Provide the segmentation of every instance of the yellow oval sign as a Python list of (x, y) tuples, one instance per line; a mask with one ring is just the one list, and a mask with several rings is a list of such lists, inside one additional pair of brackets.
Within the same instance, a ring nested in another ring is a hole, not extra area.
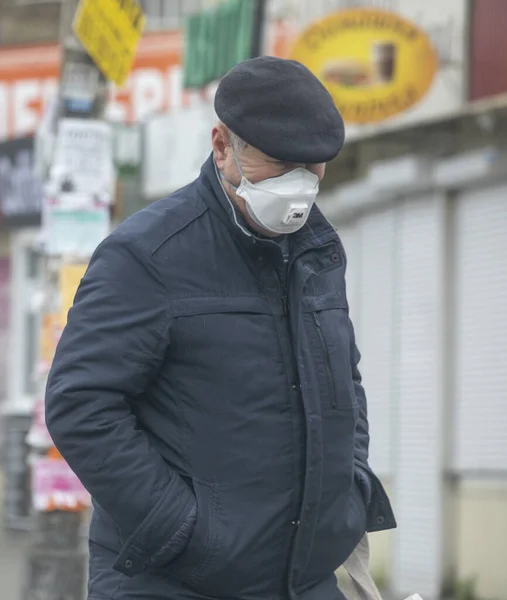
[(378, 123), (403, 112), (414, 106), (423, 98), (430, 88), (437, 70), (438, 57), (428, 35), (411, 22), (393, 13), (374, 9), (355, 9), (334, 13), (314, 23), (301, 34), (291, 52), (291, 58), (305, 64), (326, 86), (346, 122), (359, 124)]

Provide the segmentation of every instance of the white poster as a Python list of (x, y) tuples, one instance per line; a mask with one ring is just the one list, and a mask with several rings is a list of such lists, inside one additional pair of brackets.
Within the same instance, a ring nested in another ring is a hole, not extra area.
[(167, 114), (155, 117), (147, 121), (144, 128), (143, 187), (143, 194), (150, 198), (159, 198), (186, 185), (199, 176), (201, 167), (211, 153), (211, 132), (216, 118), (212, 104), (204, 103)]
[(114, 183), (113, 148), (113, 140), (111, 126), (102, 121), (74, 119), (63, 119), (59, 125), (54, 160), (54, 165), (51, 171), (51, 180), (58, 183), (59, 188), (66, 192), (73, 192), (111, 196)]

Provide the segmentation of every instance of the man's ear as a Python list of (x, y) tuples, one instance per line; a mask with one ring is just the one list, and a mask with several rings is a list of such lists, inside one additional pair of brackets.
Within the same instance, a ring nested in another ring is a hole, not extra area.
[(223, 170), (226, 158), (226, 150), (229, 144), (229, 138), (228, 133), (225, 128), (222, 124), (219, 124), (213, 128), (212, 133), (212, 145), (215, 162), (220, 170)]

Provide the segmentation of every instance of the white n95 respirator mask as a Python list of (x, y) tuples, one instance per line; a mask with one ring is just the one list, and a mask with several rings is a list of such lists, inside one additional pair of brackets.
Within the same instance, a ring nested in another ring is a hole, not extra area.
[(245, 177), (234, 153), (237, 166), (242, 177), (240, 185), (237, 187), (228, 182), (235, 190), (237, 195), (244, 199), (248, 213), (254, 222), (263, 229), (275, 234), (288, 234), (296, 232), (303, 227), (307, 220), (319, 190), (319, 177), (306, 169), (299, 167), (283, 175), (275, 177), (253, 184)]

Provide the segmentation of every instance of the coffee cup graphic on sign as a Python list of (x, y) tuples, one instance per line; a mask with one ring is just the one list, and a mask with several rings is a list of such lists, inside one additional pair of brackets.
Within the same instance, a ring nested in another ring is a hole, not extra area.
[(371, 58), (376, 81), (379, 83), (391, 83), (395, 78), (396, 73), (397, 51), (397, 45), (391, 42), (374, 42), (371, 47)]

